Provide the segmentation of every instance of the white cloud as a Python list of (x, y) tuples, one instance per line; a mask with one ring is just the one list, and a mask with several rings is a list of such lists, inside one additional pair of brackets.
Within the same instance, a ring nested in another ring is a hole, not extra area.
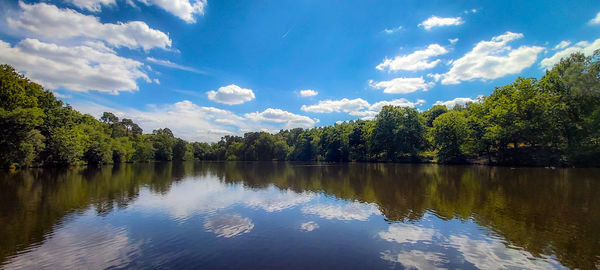
[(388, 28), (384, 29), (384, 33), (388, 34), (392, 34), (399, 31), (403, 29), (402, 25), (397, 27), (393, 28)]
[(8, 25), (16, 29), (29, 32), (39, 37), (43, 37), (47, 39), (56, 40), (84, 38), (104, 41), (112, 46), (118, 47), (139, 48), (146, 50), (154, 48), (161, 48), (166, 49), (170, 47), (172, 42), (166, 34), (158, 30), (150, 28), (145, 22), (139, 21), (135, 21), (114, 24), (110, 23), (101, 23), (97, 17), (82, 14), (70, 9), (59, 9), (58, 7), (44, 3), (30, 4), (18, 2), (23, 11), (19, 14), (17, 18), (7, 18)]
[(424, 28), (425, 30), (429, 30), (435, 27), (446, 26), (451, 26), (460, 25), (464, 23), (463, 19), (460, 17), (443, 17), (431, 16), (426, 20), (422, 22), (419, 26)]
[(207, 4), (206, 0), (197, 0), (193, 1), (185, 0), (137, 0), (147, 5), (155, 5), (178, 17), (188, 23), (192, 23), (196, 22), (195, 15), (204, 15), (204, 10)]
[(268, 108), (262, 112), (247, 113), (245, 116), (248, 119), (256, 121), (262, 121), (280, 123), (285, 123), (285, 128), (292, 128), (299, 127), (306, 128), (314, 126), (315, 122), (314, 120), (306, 116), (296, 114), (286, 111), (279, 109)]
[(178, 69), (195, 73), (202, 74), (206, 74), (206, 73), (202, 71), (192, 67), (185, 66), (178, 64), (172, 62), (167, 60), (158, 59), (151, 57), (147, 57), (146, 60), (155, 64), (171, 68)]
[(468, 81), (476, 79), (496, 79), (511, 74), (515, 74), (532, 65), (537, 61), (537, 55), (545, 48), (537, 46), (522, 46), (516, 49), (511, 48), (507, 43), (516, 39), (522, 38), (524, 34), (507, 32), (501, 35), (493, 37), (490, 41), (481, 41), (469, 52), (459, 59), (452, 62), (452, 67), (447, 73), (443, 74), (442, 84), (457, 84), (463, 81)]
[(420, 99), (415, 102), (411, 102), (404, 98), (399, 98), (401, 99), (397, 99), (389, 101), (382, 101), (375, 103), (369, 107), (369, 110), (375, 111), (379, 111), (385, 106), (392, 105), (390, 106), (407, 107), (414, 107), (421, 104), (425, 103), (425, 100)]
[(408, 224), (397, 223), (389, 226), (387, 231), (382, 231), (378, 233), (379, 237), (386, 241), (400, 243), (410, 243), (414, 244), (421, 241), (432, 242), (435, 237), (441, 237), (441, 234), (435, 230), (430, 228), (426, 228)]
[(66, 2), (69, 2), (80, 9), (87, 10), (93, 12), (100, 12), (102, 7), (103, 6), (107, 6), (116, 4), (116, 0), (66, 0)]
[(345, 98), (339, 100), (325, 100), (321, 101), (314, 105), (302, 105), (301, 110), (309, 112), (320, 113), (345, 112), (349, 112), (356, 111), (360, 110), (369, 106), (368, 102), (360, 98), (352, 99), (352, 100)]
[(310, 221), (308, 222), (302, 223), (300, 227), (301, 230), (309, 232), (319, 228), (319, 225), (316, 223), (312, 221)]
[(417, 250), (413, 250), (401, 252), (393, 255), (391, 251), (387, 250), (388, 251), (381, 252), (380, 255), (381, 259), (392, 262), (399, 263), (406, 269), (419, 269), (423, 270), (446, 269), (442, 266), (450, 261), (445, 259), (443, 253), (431, 252), (425, 252)]
[(467, 235), (450, 235), (449, 240), (450, 246), (457, 248), (459, 252), (463, 255), (465, 260), (473, 264), (480, 269), (554, 269), (563, 268), (561, 265), (549, 258), (537, 258), (532, 261), (533, 256), (532, 254), (519, 248), (508, 248), (504, 242), (497, 238), (491, 238), (488, 240), (477, 240), (469, 238)]
[(406, 94), (414, 92), (421, 90), (425, 91), (434, 86), (435, 84), (432, 82), (425, 82), (424, 77), (407, 78), (396, 78), (389, 81), (384, 81), (376, 82), (370, 81), (370, 86), (377, 89), (384, 89), (383, 93), (394, 94)]
[(115, 227), (111, 225), (103, 225), (89, 222), (97, 215), (89, 209), (82, 218), (78, 218), (54, 229), (52, 235), (39, 243), (16, 255), (7, 259), (3, 264), (3, 268), (10, 269), (105, 269), (127, 265), (132, 259), (141, 254), (141, 242), (135, 242), (129, 238), (127, 228), (123, 227)]
[(353, 220), (366, 221), (372, 215), (379, 215), (381, 214), (379, 210), (375, 204), (371, 204), (355, 202), (347, 203), (342, 205), (324, 204), (307, 205), (302, 208), (301, 211), (306, 214), (313, 214), (317, 215), (322, 218), (328, 219), (347, 220)]
[(393, 59), (385, 59), (383, 62), (376, 66), (376, 69), (381, 70), (395, 71), (400, 70), (405, 70), (414, 71), (428, 69), (435, 67), (441, 60), (437, 59), (438, 60), (429, 61), (430, 58), (436, 56), (445, 54), (449, 51), (443, 47), (437, 44), (430, 44), (426, 49), (422, 50), (418, 50), (412, 53), (407, 55), (397, 56)]
[(305, 128), (314, 126), (318, 119), (311, 119), (305, 116), (293, 114), (279, 109), (268, 109), (260, 113), (251, 113), (241, 116), (230, 111), (212, 107), (199, 106), (187, 100), (173, 104), (161, 105), (149, 105), (146, 110), (127, 109), (121, 110), (89, 102), (80, 103), (76, 102), (72, 104), (74, 108), (82, 112), (98, 117), (105, 111), (113, 112), (119, 117), (129, 118), (140, 125), (144, 132), (150, 132), (155, 129), (167, 127), (171, 129), (175, 136), (191, 141), (215, 142), (225, 135), (242, 135), (246, 132), (257, 131), (275, 132), (283, 128), (291, 128), (300, 127)]
[(208, 99), (220, 103), (230, 105), (235, 105), (244, 103), (255, 99), (254, 92), (250, 89), (242, 88), (234, 84), (222, 87), (221, 87), (216, 91), (211, 91), (207, 92)]
[(25, 72), (26, 76), (50, 89), (63, 88), (75, 91), (83, 91), (94, 90), (116, 94), (122, 91), (133, 91), (138, 89), (136, 79), (143, 79), (147, 82), (151, 82), (148, 76), (141, 70), (143, 63), (119, 56), (113, 51), (109, 49), (101, 50), (87, 45), (81, 46), (67, 47), (49, 43), (45, 43), (35, 39), (25, 39), (12, 47), (7, 43), (0, 40), (0, 62), (11, 65), (18, 70)]
[(588, 22), (591, 24), (600, 24), (600, 12), (598, 12), (595, 17), (591, 20)]
[(464, 105), (468, 103), (475, 102), (479, 102), (479, 98), (483, 96), (478, 96), (477, 98), (473, 99), (474, 98), (464, 97), (458, 97), (451, 100), (445, 101), (436, 101), (433, 106), (438, 105), (443, 105), (450, 109), (457, 105)]
[(204, 228), (207, 232), (211, 232), (215, 234), (219, 237), (231, 238), (243, 234), (248, 233), (254, 228), (254, 224), (252, 222), (249, 218), (243, 218), (237, 214), (224, 214), (226, 215), (221, 215), (207, 218), (204, 224)]
[(543, 59), (540, 64), (542, 68), (549, 69), (555, 65), (560, 62), (561, 59), (567, 57), (573, 53), (582, 53), (587, 56), (592, 55), (595, 50), (600, 49), (600, 39), (597, 39), (591, 43), (587, 41), (582, 41), (555, 53), (553, 56)]
[(303, 97), (309, 97), (318, 95), (318, 92), (314, 90), (308, 89), (304, 90), (300, 90), (300, 95)]
[(553, 50), (556, 50), (563, 49), (567, 47), (571, 44), (571, 41), (565, 41), (563, 40), (554, 47)]
[(456, 38), (452, 39), (448, 39), (448, 41), (452, 44), (454, 44), (458, 42), (459, 40), (459, 38)]

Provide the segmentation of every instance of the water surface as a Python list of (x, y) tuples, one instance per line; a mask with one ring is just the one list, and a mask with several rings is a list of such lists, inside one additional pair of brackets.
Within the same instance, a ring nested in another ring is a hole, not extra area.
[(39, 169), (0, 173), (0, 267), (5, 269), (126, 268), (161, 268), (256, 269), (275, 268), (372, 269), (391, 268), (505, 269), (600, 268), (600, 169), (560, 169), (388, 164), (337, 164), (201, 162), (180, 163), (134, 164), (99, 168)]

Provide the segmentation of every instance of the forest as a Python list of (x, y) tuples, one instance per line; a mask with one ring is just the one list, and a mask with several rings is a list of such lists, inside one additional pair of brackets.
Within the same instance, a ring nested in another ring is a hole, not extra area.
[(439, 105), (422, 112), (414, 108), (385, 106), (373, 120), (352, 120), (329, 126), (304, 129), (282, 130), (275, 134), (263, 132), (248, 132), (241, 136), (224, 136), (217, 143), (189, 142), (175, 137), (170, 129), (165, 128), (146, 133), (130, 119), (120, 118), (107, 111), (99, 119), (81, 113), (54, 97), (53, 93), (27, 78), (8, 65), (0, 65), (0, 167), (25, 167), (116, 164), (126, 162), (201, 160), (283, 161), (370, 162), (400, 162), (477, 163), (493, 165), (527, 166), (600, 167), (600, 52), (596, 51), (592, 56), (573, 54), (546, 72), (540, 79), (519, 77), (511, 84), (495, 88), (490, 96), (480, 97), (478, 101), (449, 108)]

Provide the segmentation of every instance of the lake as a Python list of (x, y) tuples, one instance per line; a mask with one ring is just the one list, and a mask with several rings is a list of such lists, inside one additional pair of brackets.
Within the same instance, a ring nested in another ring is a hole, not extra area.
[(0, 173), (0, 267), (6, 269), (56, 269), (75, 268), (98, 269), (144, 268), (271, 269), (413, 269), (486, 269), (527, 268), (531, 269), (600, 268), (600, 169), (561, 169), (399, 164), (339, 164), (263, 162), (186, 162), (181, 163), (129, 164), (99, 168), (37, 169)]

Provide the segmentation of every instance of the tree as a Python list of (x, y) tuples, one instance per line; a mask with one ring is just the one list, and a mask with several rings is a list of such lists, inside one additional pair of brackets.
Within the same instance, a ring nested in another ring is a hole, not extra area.
[(437, 152), (438, 161), (444, 163), (461, 163), (465, 161), (465, 156), (462, 148), (468, 133), (468, 127), (466, 119), (463, 112), (449, 111), (438, 116), (433, 122), (432, 133), (433, 133), (434, 143), (438, 148), (438, 154)]

